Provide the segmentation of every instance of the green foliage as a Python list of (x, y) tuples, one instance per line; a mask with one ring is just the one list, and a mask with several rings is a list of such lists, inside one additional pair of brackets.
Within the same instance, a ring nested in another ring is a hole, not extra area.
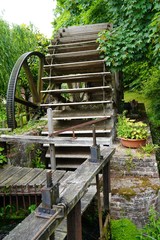
[(6, 205), (6, 207), (1, 207), (0, 210), (0, 220), (11, 219), (23, 219), (29, 214), (35, 211), (36, 207), (36, 206), (37, 205), (33, 204), (29, 206), (28, 209), (19, 208), (19, 209), (18, 211), (14, 205)]
[(32, 159), (32, 163), (33, 167), (40, 168), (45, 168), (45, 164), (43, 162), (42, 164), (41, 157), (42, 151), (39, 149), (37, 149), (35, 155), (34, 159)]
[(112, 240), (139, 240), (160, 240), (160, 217), (156, 211), (152, 208), (149, 211), (149, 221), (143, 229), (138, 230), (134, 224), (128, 219), (112, 220), (111, 222), (111, 226)]
[(141, 240), (151, 240), (149, 239), (156, 240), (160, 240), (160, 217), (156, 211), (152, 208), (149, 211), (149, 221), (147, 225), (142, 229), (140, 235), (138, 239)]
[(0, 166), (5, 165), (3, 164), (7, 163), (7, 159), (5, 155), (3, 154), (4, 148), (0, 147)]
[[(156, 66), (151, 68), (152, 72), (152, 73), (144, 83), (144, 93), (145, 95), (151, 102), (152, 119), (155, 123), (156, 120), (160, 120), (160, 110), (159, 112), (160, 106), (160, 96), (159, 92), (160, 78), (160, 68), (159, 70)], [(159, 122), (160, 124), (160, 121)]]
[(34, 212), (37, 206), (35, 205), (37, 204), (33, 204), (28, 207), (29, 213), (30, 213)]
[(142, 83), (148, 80), (148, 79), (151, 75), (153, 71), (152, 67), (151, 69), (148, 62), (146, 61), (139, 61), (137, 62), (133, 62), (130, 64), (124, 67), (123, 71), (124, 73), (124, 85), (125, 89), (132, 89), (132, 91), (135, 90), (139, 90), (139, 91), (143, 89), (143, 85)]
[[(110, 10), (113, 14), (112, 15), (112, 20), (115, 25), (112, 31), (105, 31), (101, 33), (99, 38), (100, 48), (101, 52), (105, 55), (106, 64), (114, 69), (123, 69), (123, 67), (133, 62), (137, 61), (141, 61), (145, 59), (150, 59), (153, 57), (153, 53), (149, 50), (153, 47), (150, 39), (151, 37), (150, 30), (151, 32), (152, 25), (151, 23), (155, 16), (158, 6), (160, 9), (160, 5), (158, 5), (158, 1), (142, 0), (141, 1), (137, 0), (131, 1), (133, 0), (124, 0), (120, 2), (116, 2), (111, 0), (109, 2)], [(155, 33), (156, 41), (158, 36)]]
[(149, 143), (144, 146), (141, 146), (141, 150), (140, 148), (141, 151), (149, 156), (153, 153), (155, 153), (159, 148), (160, 147), (156, 144), (153, 144)]
[(31, 120), (27, 123), (27, 124), (20, 128), (18, 128), (11, 132), (10, 134), (24, 134), (26, 132), (32, 131), (41, 132), (41, 128), (42, 130), (43, 128), (47, 123), (47, 121), (43, 120), (45, 121)]
[(158, 2), (156, 6), (155, 6), (159, 12), (155, 13), (155, 14), (149, 26), (150, 31), (149, 40), (149, 41), (151, 45), (151, 49), (153, 56), (154, 61), (158, 64), (160, 60), (160, 7), (160, 2), (158, 5)]
[(18, 58), (24, 53), (30, 51), (37, 51), (46, 52), (47, 46), (49, 45), (49, 41), (41, 34), (36, 30), (32, 24), (28, 26), (24, 24), (20, 25), (13, 25), (10, 27), (8, 23), (0, 17), (0, 60), (1, 58), (0, 65), (0, 93), (1, 99), (2, 101), (4, 97), (5, 99), (8, 83), (9, 77), (13, 67)]
[(109, 19), (108, 8), (108, 3), (104, 0), (79, 0), (75, 1), (65, 0), (57, 0), (57, 6), (55, 12), (54, 18), (55, 18), (53, 22), (54, 29), (56, 32), (59, 28), (64, 27), (75, 25), (79, 25), (95, 23), (108, 22), (110, 18)]
[(147, 124), (146, 124), (141, 121), (137, 122), (126, 117), (124, 112), (123, 114), (118, 116), (117, 130), (117, 134), (119, 138), (120, 137), (128, 139), (146, 139), (148, 137)]
[(118, 220), (112, 220), (111, 222), (111, 226), (112, 240), (136, 240), (138, 235), (138, 231), (135, 225), (128, 219), (122, 219)]

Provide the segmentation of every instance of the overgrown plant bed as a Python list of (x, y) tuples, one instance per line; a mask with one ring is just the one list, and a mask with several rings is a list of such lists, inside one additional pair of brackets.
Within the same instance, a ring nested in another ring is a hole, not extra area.
[(111, 161), (111, 189), (112, 193), (111, 202), (111, 217), (116, 218), (120, 218), (124, 217), (129, 218), (139, 227), (143, 227), (147, 223), (148, 215), (148, 210), (153, 206), (158, 212), (160, 208), (159, 196), (160, 192), (160, 186), (158, 169), (155, 155), (153, 150), (153, 153), (149, 153), (151, 149), (154, 150), (155, 145), (148, 145), (143, 149), (139, 150), (135, 149), (129, 149), (122, 147), (119, 143), (113, 146), (117, 149)]

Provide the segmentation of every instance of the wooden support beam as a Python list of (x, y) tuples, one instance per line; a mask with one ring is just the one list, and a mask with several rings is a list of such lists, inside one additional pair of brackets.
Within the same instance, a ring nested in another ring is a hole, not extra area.
[(107, 212), (109, 212), (109, 195), (111, 187), (110, 186), (110, 162), (108, 162), (104, 167), (102, 173), (103, 171), (103, 187), (104, 203), (104, 207)]
[(103, 228), (102, 213), (102, 207), (101, 203), (100, 188), (99, 176), (97, 173), (96, 177), (96, 181), (97, 193), (98, 209), (99, 224), (100, 239), (102, 240), (103, 232)]
[(68, 213), (67, 220), (67, 240), (82, 240), (82, 231), (81, 214), (81, 201), (79, 200), (78, 202), (69, 214)]
[[(114, 149), (108, 148), (104, 148), (101, 152), (103, 159), (97, 163), (93, 163), (87, 160), (64, 181), (60, 185), (62, 190), (60, 195), (60, 199), (61, 199), (60, 203), (66, 205), (67, 207), (64, 214), (63, 218), (58, 217), (59, 211), (49, 219), (42, 218), (36, 217), (35, 213), (30, 214), (26, 219), (13, 230), (11, 231), (9, 235), (3, 239), (8, 240), (15, 239), (15, 235), (17, 240), (21, 240), (23, 235), (23, 240), (29, 240), (27, 239), (38, 240), (45, 240), (51, 236), (59, 224), (66, 216), (70, 214), (74, 207), (79, 212), (80, 207), (79, 202), (90, 185), (95, 176), (101, 171), (110, 160), (114, 153)], [(75, 238), (75, 240), (81, 240), (81, 238)], [(74, 238), (71, 239), (74, 240)]]

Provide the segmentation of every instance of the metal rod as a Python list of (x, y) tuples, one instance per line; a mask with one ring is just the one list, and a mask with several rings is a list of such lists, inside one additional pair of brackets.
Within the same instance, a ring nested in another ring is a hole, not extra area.
[(82, 127), (94, 124), (99, 122), (104, 121), (107, 119), (108, 119), (108, 117), (104, 117), (104, 118), (96, 120), (92, 120), (84, 123), (78, 124), (68, 128), (66, 128), (62, 130), (53, 132), (50, 136), (49, 134), (50, 138), (52, 136), (60, 135), (59, 134), (70, 130), (71, 131)]
[(53, 134), (53, 113), (51, 108), (48, 108), (47, 110), (48, 124), (48, 128), (49, 136)]
[(51, 169), (54, 170), (56, 170), (56, 163), (55, 150), (55, 145), (53, 144), (49, 144), (50, 156)]
[(93, 146), (94, 146), (98, 145), (96, 143), (96, 133), (95, 124), (93, 124)]
[(47, 170), (46, 174), (47, 186), (49, 188), (53, 186), (52, 179), (52, 171), (51, 170)]

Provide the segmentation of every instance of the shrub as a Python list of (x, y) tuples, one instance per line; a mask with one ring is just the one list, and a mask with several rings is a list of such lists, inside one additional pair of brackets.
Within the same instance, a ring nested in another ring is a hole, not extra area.
[(137, 229), (133, 222), (128, 219), (123, 218), (125, 219), (116, 220), (112, 220), (111, 223), (111, 228), (112, 240), (136, 240), (138, 235), (139, 234)]

